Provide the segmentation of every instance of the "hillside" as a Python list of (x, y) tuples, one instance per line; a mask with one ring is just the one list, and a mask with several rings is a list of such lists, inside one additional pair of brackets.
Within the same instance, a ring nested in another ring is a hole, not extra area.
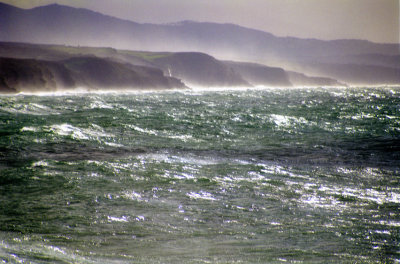
[(72, 75), (63, 64), (55, 62), (42, 61), (31, 59), (22, 59), (0, 58), (0, 92), (19, 92), (24, 91), (28, 92), (41, 91), (54, 91), (58, 88), (71, 89), (76, 85)]
[(147, 67), (124, 64), (97, 57), (83, 57), (70, 58), (63, 61), (48, 61), (33, 59), (0, 58), (0, 92), (4, 93), (21, 92), (37, 92), (42, 91), (49, 92), (79, 88), (84, 88), (94, 90), (105, 89), (109, 90), (130, 89), (159, 89), (182, 88), (186, 86), (176, 78), (164, 76), (161, 70)]
[[(200, 53), (176, 53), (154, 52), (147, 52), (123, 50), (119, 50), (107, 48), (78, 47), (59, 45), (39, 45), (23, 43), (6, 43), (4, 42), (0, 44), (0, 57), (10, 57), (24, 59), (31, 59), (55, 61), (67, 60), (72, 57), (76, 61), (78, 57), (93, 57), (106, 59), (107, 63), (116, 62), (127, 65), (136, 71), (144, 68), (150, 70), (150, 69), (166, 76), (179, 78), (186, 83), (197, 86), (251, 86), (241, 76), (225, 64), (206, 54)], [(76, 72), (87, 72), (83, 80), (93, 85), (97, 82), (104, 86), (107, 82), (106, 78), (112, 78), (113, 67), (104, 68), (98, 69), (100, 67), (106, 67), (103, 60), (98, 66), (92, 58), (90, 64), (87, 58), (85, 58), (86, 63), (79, 68), (70, 69)], [(90, 77), (90, 73), (89, 69), (97, 69), (102, 72), (102, 74)], [(157, 82), (159, 78), (152, 74), (153, 82)], [(99, 78), (105, 80), (95, 80)]]
[[(397, 59), (400, 54), (399, 44), (388, 44), (374, 43), (363, 40), (341, 40), (325, 41), (314, 39), (304, 39), (289, 37), (278, 37), (266, 32), (247, 28), (231, 24), (203, 23), (191, 21), (187, 21), (171, 24), (141, 24), (108, 16), (85, 9), (81, 9), (58, 5), (51, 5), (25, 10), (0, 3), (0, 24), (3, 28), (0, 32), (0, 41), (40, 43), (111, 47), (116, 49), (179, 52), (199, 52), (206, 53), (216, 58), (230, 60), (254, 62), (299, 72), (310, 75), (320, 75), (344, 81), (353, 82), (347, 75), (347, 71), (338, 71), (337, 67), (349, 64), (356, 84), (366, 76), (362, 70), (373, 66), (375, 70), (368, 72), (368, 84), (380, 83), (387, 77), (386, 72), (400, 74), (399, 64)], [(396, 78), (390, 78), (392, 83), (397, 83)], [(329, 67), (319, 67), (322, 65), (332, 65)]]
[[(80, 57), (84, 57), (103, 58), (109, 63), (114, 62), (128, 66), (136, 71), (143, 69), (158, 71), (158, 77), (161, 71), (166, 76), (174, 77), (180, 79), (187, 85), (213, 87), (218, 86), (231, 87), (256, 85), (273, 86), (292, 86), (288, 73), (283, 68), (269, 67), (261, 64), (227, 61), (220, 61), (209, 55), (203, 53), (191, 52), (157, 52), (122, 50), (111, 48), (79, 47), (60, 45), (44, 45), (21, 43), (0, 42), (0, 57), (9, 57), (23, 59), (33, 59), (41, 61), (54, 61), (56, 62), (65, 61), (71, 58), (75, 60)], [(321, 77), (312, 79), (312, 85), (337, 85), (338, 81), (327, 82), (325, 78)], [(106, 67), (96, 65), (87, 61), (85, 67), (70, 69), (72, 71), (79, 71), (88, 72), (87, 68)], [(94, 85), (95, 81), (91, 78), (90, 84)], [(99, 83), (103, 85), (108, 81), (104, 80)], [(108, 75), (99, 75), (99, 78), (104, 78)], [(87, 74), (81, 81), (90, 77)], [(297, 85), (296, 81), (292, 84)], [(156, 74), (151, 76), (155, 78)], [(112, 68), (108, 71), (112, 72)], [(111, 74), (109, 78), (113, 78)]]
[(346, 84), (342, 83), (341, 83), (336, 80), (331, 78), (323, 77), (308, 76), (304, 74), (296, 72), (290, 71), (288, 71), (287, 74), (290, 81), (294, 86), (343, 86)]
[(362, 85), (381, 84), (400, 84), (400, 68), (397, 68), (384, 66), (356, 64), (339, 64), (318, 63), (314, 64), (306, 65), (302, 68), (307, 71), (319, 76), (329, 76), (333, 78), (339, 79), (343, 82), (354, 84)]
[(203, 86), (251, 86), (244, 78), (233, 69), (227, 65), (206, 54), (202, 53), (187, 52), (185, 53), (174, 53), (170, 55), (154, 59), (153, 63), (161, 67), (165, 72), (184, 80), (188, 85)]
[(229, 61), (225, 61), (224, 63), (232, 68), (236, 71), (251, 84), (257, 86), (257, 85), (270, 86), (292, 86), (288, 76), (284, 69), (280, 68), (273, 67), (269, 67), (264, 65), (252, 63), (237, 62)]

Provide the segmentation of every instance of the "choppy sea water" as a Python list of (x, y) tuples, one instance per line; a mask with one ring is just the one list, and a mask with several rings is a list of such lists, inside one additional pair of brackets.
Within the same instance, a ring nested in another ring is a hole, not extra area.
[(400, 263), (400, 87), (359, 88), (265, 89), (106, 94), (22, 95), (0, 97), (0, 263)]

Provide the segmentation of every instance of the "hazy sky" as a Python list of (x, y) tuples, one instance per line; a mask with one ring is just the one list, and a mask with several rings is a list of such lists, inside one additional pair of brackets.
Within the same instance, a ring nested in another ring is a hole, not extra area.
[(72, 1), (64, 0), (0, 0), (0, 2), (8, 3), (19, 7), (26, 8), (54, 3), (91, 9), (102, 13), (142, 23), (146, 22), (153, 23), (166, 23), (187, 20), (233, 23), (270, 32), (279, 36), (292, 36), (308, 38), (333, 39), (344, 38), (354, 38), (365, 39), (377, 42), (400, 42), (399, 35), (400, 9), (399, 4), (400, 0), (76, 0)]

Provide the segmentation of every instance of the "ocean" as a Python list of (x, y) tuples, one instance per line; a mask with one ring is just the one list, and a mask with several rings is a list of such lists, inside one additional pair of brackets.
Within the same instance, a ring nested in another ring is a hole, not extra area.
[(400, 263), (400, 87), (380, 87), (219, 89), (118, 93), (77, 93), (29, 95), (25, 94), (0, 96), (0, 263)]

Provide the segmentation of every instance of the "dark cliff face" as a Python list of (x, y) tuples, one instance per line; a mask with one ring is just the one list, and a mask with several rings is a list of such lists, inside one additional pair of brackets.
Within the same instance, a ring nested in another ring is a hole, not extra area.
[(250, 83), (253, 85), (276, 86), (292, 86), (287, 74), (283, 69), (279, 68), (272, 67), (268, 67), (263, 65), (253, 63), (249, 63), (237, 62), (226, 61), (225, 64), (232, 68), (237, 72)]
[(264, 65), (252, 63), (234, 62), (228, 61), (224, 63), (231, 67), (253, 85), (274, 86), (279, 86), (283, 87), (292, 86), (341, 86), (345, 85), (332, 78), (324, 77), (314, 77), (305, 75), (301, 73), (286, 71), (282, 68), (270, 67)]
[(343, 86), (346, 84), (341, 83), (334, 79), (325, 77), (316, 77), (304, 75), (305, 74), (289, 71), (287, 73), (289, 79), (294, 86)]
[(319, 76), (327, 76), (338, 79), (342, 81), (347, 83), (364, 85), (373, 84), (400, 84), (400, 68), (396, 68), (383, 66), (371, 65), (349, 64), (339, 64), (317, 63), (319, 64), (306, 65), (305, 67), (307, 71)]
[(139, 74), (132, 70), (122, 64), (105, 60), (100, 58), (94, 57), (75, 57), (61, 62), (78, 78), (86, 85), (92, 87), (100, 87), (98, 88), (111, 87), (112, 85), (121, 86), (127, 86), (131, 85), (142, 86), (146, 84)]
[(71, 88), (75, 86), (75, 82), (71, 73), (61, 64), (56, 62), (42, 61), (31, 59), (22, 59), (0, 58), (0, 75), (1, 85), (0, 90), (4, 92), (11, 91), (55, 91), (56, 89), (61, 87), (66, 88)]
[[(281, 68), (271, 67), (260, 64), (217, 60), (213, 57), (203, 53), (187, 52), (183, 53), (159, 52), (150, 52), (123, 50), (108, 48), (79, 47), (60, 45), (39, 45), (23, 43), (8, 43), (0, 42), (0, 58), (4, 56), (23, 59), (32, 59), (25, 61), (35, 62), (50, 71), (46, 81), (31, 80), (32, 82), (23, 79), (30, 75), (21, 63), (15, 70), (20, 73), (20, 86), (28, 85), (39, 88), (48, 85), (46, 89), (82, 87), (89, 87), (93, 89), (117, 89), (123, 86), (140, 88), (145, 86), (156, 88), (178, 88), (184, 86), (181, 81), (173, 77), (179, 78), (189, 84), (208, 87), (223, 86), (227, 87), (256, 85), (273, 86), (309, 85), (316, 86), (342, 85), (337, 81), (331, 78), (317, 77), (309, 77), (300, 73), (288, 72)], [(3, 80), (1, 85), (4, 90), (7, 85)], [(6, 73), (9, 79), (11, 73)], [(54, 78), (56, 85), (51, 82)]]
[(109, 90), (122, 89), (155, 89), (184, 88), (185, 86), (180, 80), (170, 77), (165, 77), (161, 70), (127, 64), (118, 63), (104, 59), (93, 57), (78, 57), (60, 61), (45, 61), (33, 59), (22, 59), (0, 58), (0, 91), (4, 93), (11, 92), (19, 92), (54, 91), (81, 87), (93, 89), (105, 89)]
[(243, 79), (241, 75), (237, 73), (234, 69), (217, 60), (213, 57), (203, 53), (189, 52), (179, 52), (156, 59), (152, 62), (163, 69), (165, 74), (166, 73), (181, 79), (186, 83), (199, 86), (206, 86), (210, 87), (215, 86), (251, 86), (248, 82)]
[(84, 86), (90, 87), (94, 89), (104, 88), (108, 89), (129, 88), (141, 89), (152, 88), (158, 89), (167, 88), (183, 88), (186, 86), (179, 80), (172, 77), (166, 77), (161, 70), (154, 68), (142, 66), (138, 66), (125, 63), (121, 63), (102, 58), (94, 57), (84, 57), (75, 57), (62, 61), (66, 68), (68, 68), (74, 75), (77, 80)]

